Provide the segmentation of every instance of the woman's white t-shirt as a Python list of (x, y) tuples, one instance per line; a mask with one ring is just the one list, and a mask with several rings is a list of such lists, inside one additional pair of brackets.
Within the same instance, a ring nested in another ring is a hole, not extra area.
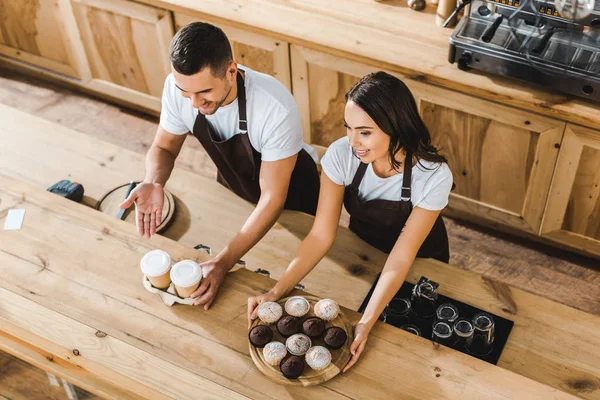
[[(300, 115), (296, 102), (287, 88), (272, 76), (255, 71), (247, 67), (238, 64), (239, 68), (245, 73), (244, 80), (246, 91), (246, 96), (248, 127), (248, 138), (253, 148), (260, 153), (262, 161), (275, 161), (287, 158), (300, 152), (303, 148), (318, 162), (317, 152), (310, 146), (304, 143)], [(191, 101), (183, 96), (176, 86), (174, 76), (170, 73), (165, 80), (162, 98), (162, 108), (160, 118), (160, 126), (170, 133), (178, 135), (193, 132), (193, 127), (199, 111), (193, 107)], [(239, 121), (238, 98), (226, 106), (221, 106), (213, 115), (205, 116), (222, 140), (226, 140), (239, 133)]]
[[(436, 163), (422, 160), (412, 167), (411, 192), (411, 202), (413, 206), (429, 210), (442, 210), (448, 203), (448, 199), (452, 186), (453, 180), (451, 172), (446, 163)], [(322, 170), (335, 184), (346, 186), (350, 186), (361, 162), (353, 153), (347, 137), (343, 137), (330, 145), (321, 161)], [(359, 198), (364, 201), (379, 199), (385, 200), (400, 201), (403, 174), (401, 173), (385, 178), (378, 177), (373, 170), (372, 164), (369, 164), (361, 182), (359, 186)]]

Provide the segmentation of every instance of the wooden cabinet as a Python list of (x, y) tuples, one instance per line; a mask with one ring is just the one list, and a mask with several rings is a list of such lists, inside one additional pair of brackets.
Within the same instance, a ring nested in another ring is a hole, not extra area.
[(543, 236), (600, 257), (600, 131), (590, 129), (568, 123), (563, 139), (543, 221), (541, 232)]
[(281, 82), (291, 91), (289, 52), (289, 43), (253, 32), (244, 30), (218, 22), (213, 21), (204, 17), (196, 17), (179, 13), (175, 13), (175, 20), (177, 30), (190, 23), (198, 21), (208, 22), (222, 29), (229, 39), (231, 44), (235, 61), (256, 71), (268, 74), (276, 78)]
[(318, 148), (320, 154), (335, 140), (345, 135), (344, 120), (345, 95), (352, 86), (363, 76), (377, 69), (374, 67), (333, 56), (292, 44), (290, 48), (293, 93), (300, 110), (305, 141)]
[[(401, 77), (415, 96), (421, 114), (431, 133), (433, 142), (448, 159), (456, 183), (447, 212), (465, 218), (478, 217), (480, 221), (512, 227), (528, 233), (538, 234), (565, 124), (553, 119), (525, 112)], [(302, 114), (305, 140), (317, 146), (327, 146), (336, 139), (345, 135), (343, 123), (345, 94), (361, 77), (377, 68), (292, 45), (291, 50), (293, 89)]]
[(0, 0), (0, 53), (9, 57), (70, 77), (86, 80), (90, 77), (83, 49), (77, 39), (79, 36), (69, 0), (43, 0), (35, 1), (13, 0)]
[(466, 218), (475, 217), (484, 222), (512, 227), (528, 233), (539, 234), (541, 222), (560, 145), (565, 126), (564, 122), (514, 109), (462, 94), (420, 83), (413, 83), (422, 116), (431, 133), (433, 143), (448, 159), (456, 187), (452, 193), (447, 213)]
[(117, 97), (155, 111), (160, 111), (160, 100), (165, 79), (170, 71), (168, 52), (170, 41), (174, 33), (171, 15), (168, 11), (124, 0), (72, 0), (73, 9), (93, 78), (88, 84), (89, 88)]

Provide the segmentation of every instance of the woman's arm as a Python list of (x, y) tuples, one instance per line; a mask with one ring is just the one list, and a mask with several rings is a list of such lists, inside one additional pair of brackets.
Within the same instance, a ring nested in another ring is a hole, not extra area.
[(344, 195), (344, 186), (335, 184), (326, 174), (321, 173), (321, 186), (316, 215), (312, 228), (300, 245), (294, 258), (284, 274), (275, 285), (267, 294), (254, 297), (248, 299), (248, 309), (249, 325), (256, 317), (256, 307), (264, 301), (274, 301), (284, 296), (296, 286), (319, 262), (326, 254), (335, 240), (342, 208)]
[(411, 213), (400, 235), (387, 259), (380, 277), (371, 298), (363, 315), (355, 330), (355, 339), (351, 346), (352, 358), (344, 369), (345, 372), (357, 361), (364, 348), (368, 334), (384, 309), (401, 287), (412, 265), (421, 246), (428, 235), (441, 211), (433, 211), (415, 207)]

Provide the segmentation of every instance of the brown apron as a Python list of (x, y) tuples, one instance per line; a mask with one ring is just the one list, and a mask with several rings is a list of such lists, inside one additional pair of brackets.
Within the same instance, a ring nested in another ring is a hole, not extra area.
[[(261, 163), (261, 154), (252, 147), (247, 134), (246, 99), (244, 80), (238, 71), (237, 77), (239, 120), (239, 133), (227, 140), (218, 140), (219, 136), (203, 114), (199, 112), (194, 124), (193, 134), (199, 141), (215, 164), (218, 170), (218, 181), (242, 198), (256, 204), (260, 197), (261, 191), (259, 183), (259, 175)], [(312, 215), (316, 214), (317, 205), (320, 187), (320, 182), (316, 164), (310, 155), (303, 148), (299, 153), (291, 178), (284, 209), (301, 211)]]
[[(400, 201), (394, 201), (378, 199), (366, 201), (359, 200), (359, 186), (369, 164), (361, 163), (350, 186), (345, 187), (344, 204), (351, 217), (349, 228), (363, 240), (384, 252), (389, 254), (396, 242), (412, 210), (411, 195), (411, 186), (412, 168), (405, 168)], [(419, 250), (417, 257), (428, 258), (433, 258), (446, 263), (449, 263), (449, 247), (446, 229), (440, 214), (435, 222), (432, 229)], [(408, 152), (405, 160), (412, 160), (412, 152)]]

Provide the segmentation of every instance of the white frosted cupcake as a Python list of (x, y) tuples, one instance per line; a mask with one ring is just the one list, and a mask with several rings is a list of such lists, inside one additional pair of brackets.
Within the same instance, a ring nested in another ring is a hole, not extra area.
[(297, 356), (301, 356), (305, 354), (310, 348), (312, 344), (311, 339), (307, 335), (301, 334), (295, 334), (291, 336), (286, 340), (286, 347), (288, 351), (292, 354)]
[(322, 319), (326, 321), (331, 321), (335, 319), (339, 315), (340, 309), (338, 304), (334, 300), (328, 299), (322, 299), (315, 304), (314, 309), (315, 315)]
[(318, 371), (325, 369), (331, 363), (332, 357), (330, 351), (326, 348), (322, 346), (315, 346), (310, 348), (307, 352), (305, 356), (305, 360), (311, 369)]
[(275, 366), (279, 365), (281, 361), (287, 354), (287, 350), (285, 345), (280, 342), (274, 341), (267, 344), (263, 349), (263, 354), (265, 361), (271, 365)]
[(258, 308), (258, 316), (263, 323), (268, 324), (272, 324), (278, 321), (281, 317), (283, 313), (283, 309), (282, 309), (281, 305), (275, 302), (265, 302), (260, 304)]
[(310, 309), (310, 304), (304, 297), (298, 296), (294, 296), (287, 300), (285, 304), (285, 311), (290, 315), (297, 317), (301, 317), (307, 314)]

